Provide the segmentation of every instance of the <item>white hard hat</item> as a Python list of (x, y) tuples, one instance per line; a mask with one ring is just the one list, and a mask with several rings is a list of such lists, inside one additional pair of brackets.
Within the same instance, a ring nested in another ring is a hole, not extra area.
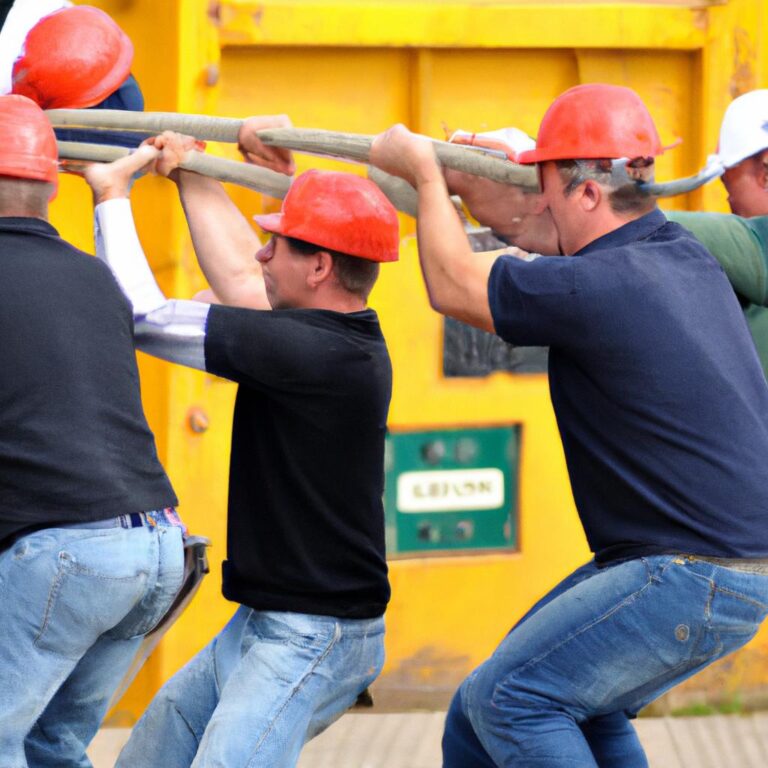
[(743, 94), (734, 100), (726, 110), (721, 126), (717, 156), (725, 168), (731, 168), (747, 158), (763, 150), (768, 148), (768, 89), (760, 89)]

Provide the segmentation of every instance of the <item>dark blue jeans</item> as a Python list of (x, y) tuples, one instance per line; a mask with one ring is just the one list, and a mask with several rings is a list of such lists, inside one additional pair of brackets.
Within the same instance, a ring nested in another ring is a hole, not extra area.
[(643, 706), (710, 663), (744, 645), (755, 634), (768, 611), (768, 575), (741, 571), (702, 561), (671, 555), (635, 559), (598, 570), (593, 561), (578, 569), (536, 604), (505, 638), (492, 656), (464, 681), (450, 705), (443, 740), (444, 768), (482, 768), (502, 765), (529, 768), (647, 768), (647, 761), (630, 720)]

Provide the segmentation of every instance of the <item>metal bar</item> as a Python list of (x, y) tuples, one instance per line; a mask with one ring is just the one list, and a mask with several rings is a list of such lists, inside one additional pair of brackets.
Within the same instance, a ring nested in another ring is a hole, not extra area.
[(690, 192), (721, 176), (725, 169), (717, 157), (710, 159), (703, 169), (696, 174), (691, 176), (666, 182), (657, 183), (649, 182), (639, 184), (640, 189), (650, 195), (660, 197), (670, 197)]

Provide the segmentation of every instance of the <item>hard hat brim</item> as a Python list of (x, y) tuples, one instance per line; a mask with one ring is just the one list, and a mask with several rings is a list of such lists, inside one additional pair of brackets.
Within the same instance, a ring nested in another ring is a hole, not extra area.
[(272, 213), (274, 214), (253, 215), (254, 220), (263, 231), (275, 234), (283, 234), (282, 227), (283, 217), (283, 213)]

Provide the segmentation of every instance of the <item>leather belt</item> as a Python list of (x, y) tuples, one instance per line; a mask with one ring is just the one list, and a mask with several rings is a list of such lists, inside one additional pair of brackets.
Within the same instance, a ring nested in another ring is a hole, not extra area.
[(768, 575), (768, 558), (724, 558), (685, 554), (680, 556), (690, 562), (705, 562), (724, 567), (750, 573), (754, 573)]

